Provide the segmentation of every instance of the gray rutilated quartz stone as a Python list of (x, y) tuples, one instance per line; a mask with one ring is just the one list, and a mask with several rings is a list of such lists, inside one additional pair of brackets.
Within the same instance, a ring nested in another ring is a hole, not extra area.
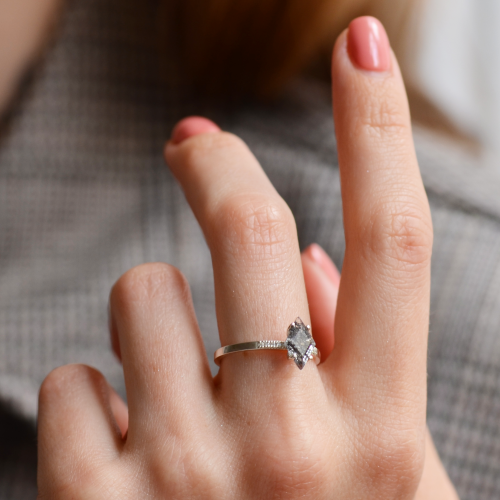
[(314, 347), (315, 343), (306, 326), (300, 318), (297, 318), (294, 323), (291, 324), (288, 329), (288, 335), (285, 344), (290, 354), (293, 355), (294, 360), (298, 368), (302, 370), (309, 359), (308, 350), (311, 345)]

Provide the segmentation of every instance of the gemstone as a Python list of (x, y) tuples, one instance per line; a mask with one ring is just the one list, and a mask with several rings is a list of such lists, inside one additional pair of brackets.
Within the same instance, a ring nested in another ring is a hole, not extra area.
[(313, 349), (316, 345), (309, 330), (300, 318), (298, 318), (288, 327), (288, 334), (286, 342), (285, 340), (285, 345), (288, 351), (288, 357), (293, 358), (298, 368), (302, 370), (306, 364)]

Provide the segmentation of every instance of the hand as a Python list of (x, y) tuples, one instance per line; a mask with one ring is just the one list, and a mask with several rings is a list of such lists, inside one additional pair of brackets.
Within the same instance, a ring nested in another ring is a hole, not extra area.
[[(147, 264), (129, 271), (115, 284), (110, 297), (112, 328), (123, 364), (129, 406), (128, 433), (124, 436), (126, 410), (97, 371), (80, 365), (62, 367), (49, 374), (40, 391), (39, 428), (39, 490), (41, 499), (214, 498), (414, 499), (424, 466), (426, 387), (426, 352), (429, 306), (429, 281), (432, 232), (430, 215), (413, 148), (408, 108), (402, 80), (381, 26), (373, 20), (360, 19), (338, 39), (333, 56), (333, 94), (343, 198), (346, 250), (335, 318), (335, 348), (321, 366), (309, 362), (301, 372), (281, 352), (255, 352), (226, 356), (217, 377), (212, 380), (190, 298), (188, 285), (179, 271), (165, 264)], [(288, 325), (299, 315), (307, 323), (310, 318), (295, 225), (292, 215), (242, 141), (205, 120), (190, 119), (180, 122), (166, 148), (166, 158), (202, 228), (212, 254), (219, 330), (222, 345), (262, 339), (284, 339)]]
[[(337, 298), (340, 281), (340, 275), (334, 264), (326, 253), (318, 245), (312, 244), (302, 254), (302, 263), (311, 319), (315, 334), (323, 344), (325, 348), (330, 350), (334, 340), (333, 329)], [(458, 497), (450, 480), (440, 460), (429, 432), (427, 431), (425, 448), (425, 460), (423, 472), (415, 500), (458, 500)]]

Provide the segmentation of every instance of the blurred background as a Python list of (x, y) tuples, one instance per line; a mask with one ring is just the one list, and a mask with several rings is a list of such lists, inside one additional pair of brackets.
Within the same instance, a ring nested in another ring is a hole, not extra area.
[(450, 135), (470, 147), (477, 157), (479, 165), (486, 168), (500, 169), (500, 72), (498, 62), (498, 53), (500, 49), (500, 2), (493, 0), (476, 1), (472, 0), (426, 0), (408, 3), (387, 0), (374, 3), (373, 13), (383, 21), (388, 30), (390, 38), (403, 70), (408, 91), (414, 120)]
[(500, 1), (489, 0), (0, 0), (0, 500), (36, 497), (36, 422), (38, 389), (45, 375), (57, 365), (80, 361), (100, 368), (120, 394), (124, 394), (122, 371), (109, 346), (106, 311), (108, 292), (114, 281), (129, 268), (146, 261), (166, 261), (179, 267), (189, 280), (208, 352), (218, 348), (210, 254), (182, 193), (165, 168), (161, 148), (175, 121), (186, 115), (204, 113), (192, 83), (203, 82), (200, 92), (218, 91), (226, 101), (252, 93), (265, 100), (277, 96), (292, 77), (306, 73), (281, 105), (251, 105), (222, 123), (247, 141), (280, 191), (296, 211), (301, 244), (321, 243), (340, 269), (344, 250), (340, 194), (327, 81), (333, 40), (357, 15), (374, 15), (384, 23), (405, 78), (415, 130), (417, 153), (432, 209), (435, 237), (429, 361), (429, 426), (442, 457), (464, 500), (500, 499), (500, 195), (500, 72), (497, 60), (500, 49)]
[(482, 166), (500, 170), (500, 68), (498, 62), (498, 55), (500, 48), (500, 2), (493, 0), (426, 0), (421, 6), (421, 12), (416, 16), (415, 31), (410, 49), (406, 46), (407, 53), (403, 56), (406, 76), (410, 90), (425, 97), (436, 111), (433, 115), (429, 108), (427, 117), (414, 106), (413, 112), (416, 119), (421, 119), (431, 126), (440, 126), (454, 132), (457, 137), (468, 140), (477, 147)]
[[(493, 0), (351, 0), (336, 0), (336, 23), (330, 24), (331, 35), (325, 46), (331, 47), (333, 37), (348, 24), (349, 20), (359, 14), (371, 14), (381, 19), (387, 29), (391, 42), (403, 69), (411, 102), (413, 119), (452, 136), (471, 148), (485, 168), (500, 169), (498, 158), (500, 154), (500, 69), (495, 62), (500, 46), (500, 2)], [(55, 32), (61, 8), (66, 2), (62, 0), (0, 0), (0, 68), (0, 110), (5, 108), (30, 64), (41, 54), (51, 34)], [(185, 0), (190, 16), (196, 9), (196, 0)]]

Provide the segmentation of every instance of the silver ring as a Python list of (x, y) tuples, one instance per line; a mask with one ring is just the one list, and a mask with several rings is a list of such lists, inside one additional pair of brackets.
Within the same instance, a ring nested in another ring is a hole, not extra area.
[(284, 341), (270, 340), (266, 340), (247, 342), (229, 345), (219, 348), (214, 354), (214, 360), (216, 364), (220, 366), (221, 358), (230, 354), (247, 351), (268, 350), (276, 350), (287, 351), (288, 355), (288, 359), (292, 359), (301, 371), (309, 360), (314, 359), (317, 366), (320, 361), (320, 353), (311, 334), (311, 329), (310, 325), (305, 325), (299, 317), (289, 325), (287, 339)]

